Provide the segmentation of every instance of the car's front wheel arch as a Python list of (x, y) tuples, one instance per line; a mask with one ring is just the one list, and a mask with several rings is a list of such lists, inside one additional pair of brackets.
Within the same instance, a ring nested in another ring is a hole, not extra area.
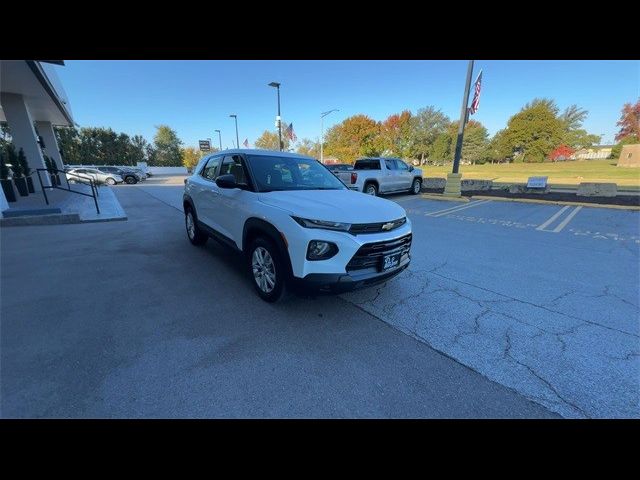
[(251, 255), (248, 251), (250, 246), (257, 237), (265, 237), (275, 244), (285, 263), (287, 278), (290, 278), (293, 274), (292, 266), (288, 248), (282, 234), (275, 226), (270, 223), (258, 218), (253, 217), (246, 220), (243, 230), (242, 250), (247, 258)]

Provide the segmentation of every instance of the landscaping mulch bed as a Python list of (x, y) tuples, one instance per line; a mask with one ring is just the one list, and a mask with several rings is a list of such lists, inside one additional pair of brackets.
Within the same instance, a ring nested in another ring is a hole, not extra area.
[[(605, 205), (640, 206), (640, 195), (618, 195), (614, 197), (579, 196), (574, 193), (558, 192), (550, 192), (546, 194), (516, 193), (512, 193), (502, 190), (492, 190), (488, 191), (468, 191), (462, 192), (462, 195), (468, 197), (478, 195), (517, 199), (531, 199), (551, 201), (560, 201), (589, 203)], [(443, 193), (445, 189), (423, 189), (422, 191), (426, 193)]]

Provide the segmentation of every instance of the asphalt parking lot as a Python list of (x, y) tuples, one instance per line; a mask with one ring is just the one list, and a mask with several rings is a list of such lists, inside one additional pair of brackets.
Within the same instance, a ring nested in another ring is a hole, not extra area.
[[(2, 228), (0, 234), (2, 260), (1, 413), (3, 417), (449, 417), (640, 417), (639, 300), (640, 213), (632, 211), (488, 201), (462, 204), (405, 196), (392, 197), (406, 208), (415, 228), (411, 267), (406, 272), (382, 286), (337, 297), (295, 298), (274, 306), (257, 299), (235, 256), (211, 240), (204, 249), (191, 248), (182, 229), (181, 185), (139, 185), (114, 188), (130, 220), (100, 224)], [(36, 278), (51, 287), (30, 289)]]

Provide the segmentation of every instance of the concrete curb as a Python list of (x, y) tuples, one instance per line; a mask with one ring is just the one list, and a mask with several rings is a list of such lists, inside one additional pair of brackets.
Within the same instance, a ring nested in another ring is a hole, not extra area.
[(598, 208), (602, 208), (626, 210), (633, 210), (640, 211), (640, 206), (631, 206), (619, 205), (601, 204), (582, 202), (575, 202), (552, 200), (525, 199), (519, 198), (510, 198), (491, 196), (478, 195), (470, 197), (475, 200), (490, 200), (506, 202), (537, 203), (535, 204), (548, 204), (563, 205), (578, 206)]
[(436, 200), (449, 201), (460, 202), (465, 203), (470, 201), (468, 197), (449, 197), (442, 194), (422, 193), (419, 197), (431, 200)]

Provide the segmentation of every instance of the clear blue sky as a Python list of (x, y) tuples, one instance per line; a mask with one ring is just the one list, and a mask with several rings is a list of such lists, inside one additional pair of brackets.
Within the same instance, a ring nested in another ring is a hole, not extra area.
[[(217, 143), (216, 128), (222, 131), (223, 147), (231, 147), (235, 136), (233, 119), (227, 116), (232, 113), (238, 114), (240, 142), (248, 138), (251, 145), (265, 129), (275, 130), (276, 90), (266, 85), (273, 80), (281, 83), (282, 118), (287, 122), (292, 122), (298, 138), (308, 137), (317, 140), (320, 135), (319, 113), (335, 108), (341, 109), (325, 118), (325, 129), (351, 115), (363, 113), (379, 121), (406, 108), (414, 112), (421, 107), (433, 105), (455, 120), (459, 115), (467, 62), (462, 61), (340, 61), (69, 61), (57, 70), (70, 100), (76, 122), (81, 126), (104, 126), (133, 135), (139, 133), (151, 141), (157, 124), (169, 124), (186, 144), (196, 146), (199, 139), (212, 138)], [(474, 76), (483, 68), (483, 87), (479, 111), (473, 118), (483, 123), (492, 135), (506, 125), (507, 119), (534, 97), (554, 98), (561, 109), (574, 103), (590, 111), (584, 126), (590, 133), (602, 135), (607, 143), (612, 141), (622, 105), (640, 98), (640, 61), (485, 61), (476, 61)]]

